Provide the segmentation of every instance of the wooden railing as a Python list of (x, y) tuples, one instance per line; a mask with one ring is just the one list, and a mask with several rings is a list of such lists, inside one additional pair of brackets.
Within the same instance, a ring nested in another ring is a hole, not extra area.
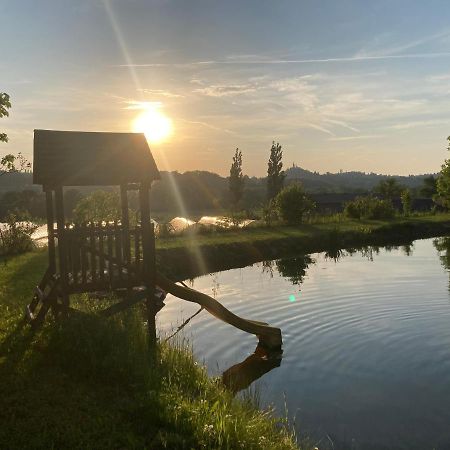
[(123, 287), (135, 285), (141, 277), (142, 265), (142, 231), (140, 226), (128, 229), (116, 221), (112, 223), (93, 223), (77, 225), (66, 225), (64, 233), (66, 252), (66, 262), (70, 292), (80, 292), (94, 289), (98, 286), (98, 289)]

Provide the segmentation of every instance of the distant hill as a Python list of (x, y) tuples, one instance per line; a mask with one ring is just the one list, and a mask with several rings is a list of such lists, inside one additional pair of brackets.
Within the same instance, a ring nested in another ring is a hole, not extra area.
[[(193, 171), (182, 173), (161, 171), (161, 180), (152, 186), (151, 197), (152, 211), (169, 212), (174, 215), (194, 215), (202, 211), (215, 211), (228, 209), (230, 204), (227, 178), (207, 171)], [(389, 176), (371, 173), (355, 172), (330, 173), (320, 174), (294, 166), (286, 170), (286, 183), (297, 181), (303, 183), (306, 191), (313, 195), (318, 204), (328, 205), (335, 204), (334, 209), (349, 199), (354, 198), (355, 194), (369, 192), (382, 180)], [(9, 201), (4, 194), (12, 191), (19, 192), (28, 190), (37, 191), (41, 197), (41, 187), (32, 184), (32, 174), (10, 174), (0, 177), (0, 216), (3, 209), (8, 210), (10, 202), (17, 202), (14, 196), (9, 195)], [(266, 178), (245, 177), (245, 190), (242, 205), (244, 209), (258, 208), (266, 201)], [(413, 190), (420, 188), (426, 175), (395, 176), (399, 183)], [(38, 199), (30, 193), (22, 198), (19, 209), (31, 209), (39, 206), (42, 212), (35, 215), (45, 215), (43, 198), (37, 203)], [(82, 195), (86, 195), (98, 187), (75, 187)], [(24, 198), (28, 198), (32, 205), (28, 207)]]
[(297, 180), (303, 183), (306, 190), (312, 193), (363, 193), (371, 190), (382, 180), (388, 178), (395, 178), (402, 185), (411, 189), (419, 188), (422, 184), (424, 178), (430, 175), (436, 176), (438, 174), (428, 174), (404, 176), (391, 176), (379, 174), (352, 171), (354, 172), (327, 173), (321, 174), (309, 171), (296, 166), (294, 166), (286, 170), (286, 179), (289, 181)]

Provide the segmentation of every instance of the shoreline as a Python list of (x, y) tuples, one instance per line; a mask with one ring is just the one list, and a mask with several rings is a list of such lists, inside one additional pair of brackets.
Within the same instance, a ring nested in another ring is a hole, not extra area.
[(186, 236), (157, 240), (156, 258), (159, 269), (168, 276), (177, 281), (219, 271), (242, 267), (266, 260), (326, 251), (332, 252), (344, 249), (368, 246), (401, 245), (410, 243), (414, 240), (436, 237), (450, 234), (450, 214), (405, 218), (390, 221), (345, 221), (311, 225), (305, 224), (298, 227), (288, 227), (258, 228), (245, 230), (217, 232), (204, 235)]

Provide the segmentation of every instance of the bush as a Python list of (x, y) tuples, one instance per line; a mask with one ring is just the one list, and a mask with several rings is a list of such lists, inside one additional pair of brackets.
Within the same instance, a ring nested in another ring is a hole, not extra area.
[(344, 208), (344, 213), (347, 217), (355, 219), (389, 219), (394, 217), (395, 211), (391, 201), (387, 200), (381, 200), (371, 196), (367, 196), (365, 197), (358, 197), (354, 200), (347, 203)]
[(120, 219), (120, 200), (118, 194), (115, 192), (108, 192), (99, 190), (93, 192), (93, 193), (79, 201), (73, 211), (73, 219), (75, 223), (108, 221), (107, 222)]
[(412, 203), (412, 199), (411, 192), (409, 189), (405, 189), (401, 194), (401, 199), (403, 211), (404, 216), (409, 216), (411, 213)]
[(269, 199), (268, 203), (263, 206), (262, 213), (262, 218), (266, 225), (270, 227), (272, 224), (278, 220), (278, 212), (274, 201)]
[(32, 250), (34, 247), (34, 243), (31, 236), (38, 226), (29, 221), (18, 221), (18, 214), (11, 213), (6, 218), (6, 222), (4, 226), (0, 228), (0, 255), (7, 256), (23, 253)]
[(276, 196), (275, 200), (278, 211), (282, 219), (289, 224), (297, 224), (301, 223), (304, 215), (312, 211), (315, 207), (314, 203), (306, 194), (301, 184), (295, 183), (286, 187)]

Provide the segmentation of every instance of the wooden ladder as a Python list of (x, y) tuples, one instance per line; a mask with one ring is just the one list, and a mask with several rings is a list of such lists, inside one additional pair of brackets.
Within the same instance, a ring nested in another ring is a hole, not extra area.
[(33, 325), (38, 325), (42, 324), (49, 309), (57, 306), (57, 300), (60, 282), (59, 276), (48, 269), (47, 270), (40, 283), (36, 286), (34, 295), (31, 302), (25, 307), (25, 317), (28, 322)]

